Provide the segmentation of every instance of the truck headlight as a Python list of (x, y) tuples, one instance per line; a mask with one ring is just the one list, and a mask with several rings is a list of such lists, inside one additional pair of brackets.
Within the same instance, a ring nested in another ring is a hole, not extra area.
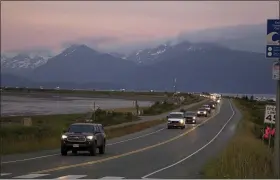
[(197, 115), (198, 114), (201, 112), (197, 111)]
[(196, 119), (195, 115), (193, 118), (194, 119)]
[(182, 120), (180, 120), (180, 122), (182, 125), (184, 121)]
[(60, 138), (65, 139), (68, 137), (66, 135), (61, 135), (63, 136)]
[(88, 136), (86, 137), (88, 140), (92, 140), (93, 138), (93, 136)]
[(204, 114), (206, 114), (206, 111), (204, 111)]

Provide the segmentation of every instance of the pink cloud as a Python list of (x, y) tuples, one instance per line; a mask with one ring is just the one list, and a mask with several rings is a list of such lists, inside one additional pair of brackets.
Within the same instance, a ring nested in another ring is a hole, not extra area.
[(277, 16), (278, 12), (277, 7), (277, 2), (223, 2), (163, 1), (165, 2), (155, 1), (124, 2), (118, 1), (113, 2), (89, 1), (80, 2), (78, 1), (51, 2), (43, 1), (36, 1), (8, 2), (6, 1), (2, 3), (2, 18), (1, 27), (2, 33), (1, 38), (2, 50), (23, 49), (41, 46), (45, 46), (53, 48), (59, 47), (62, 43), (67, 42), (75, 41), (82, 38), (89, 37), (95, 38), (100, 37), (116, 37), (118, 41), (123, 43), (135, 41), (141, 41), (154, 39), (174, 36), (183, 31), (192, 31), (198, 29), (202, 29), (230, 25), (264, 23), (267, 18), (273, 18)]

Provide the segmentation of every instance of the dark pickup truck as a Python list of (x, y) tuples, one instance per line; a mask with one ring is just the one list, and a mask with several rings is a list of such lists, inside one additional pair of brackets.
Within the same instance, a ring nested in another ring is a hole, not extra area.
[(192, 111), (186, 111), (184, 115), (186, 123), (187, 124), (196, 124), (197, 117), (197, 113)]
[(217, 103), (215, 102), (211, 102), (207, 105), (209, 105), (211, 109), (216, 109), (216, 107)]
[(71, 125), (70, 125), (67, 131), (64, 132), (61, 137), (61, 155), (66, 156), (68, 152), (68, 151), (72, 151), (73, 154), (77, 154), (78, 151), (89, 151), (91, 156), (95, 156), (96, 154), (96, 150), (98, 147), (100, 155), (105, 153), (106, 140), (106, 136), (102, 125), (101, 124), (87, 123), (75, 123)]

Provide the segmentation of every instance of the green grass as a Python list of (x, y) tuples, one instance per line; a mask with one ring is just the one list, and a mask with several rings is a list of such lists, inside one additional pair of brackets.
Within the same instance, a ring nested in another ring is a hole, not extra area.
[(197, 102), (204, 100), (201, 97), (192, 95), (185, 95), (185, 100), (179, 104), (175, 104), (170, 102), (165, 101), (161, 102), (158, 101), (154, 103), (151, 107), (145, 108), (143, 108), (143, 115), (148, 115), (148, 116), (152, 115), (156, 115), (164, 113), (178, 108), (184, 105), (188, 105)]
[(272, 163), (273, 165), (273, 152), (262, 140), (257, 137), (257, 133), (256, 126), (260, 126), (261, 122), (263, 119), (264, 103), (257, 102), (253, 102), (242, 100), (234, 100), (234, 102), (241, 111), (243, 115), (242, 119), (238, 125), (236, 132), (233, 138), (229, 143), (229, 144), (218, 157), (213, 159), (205, 165), (203, 172), (204, 178), (213, 178), (217, 179), (221, 178), (240, 179), (258, 179), (262, 178), (265, 179), (269, 179), (274, 177)]
[[(26, 116), (9, 117), (5, 117), (1, 118), (2, 126), (0, 130), (0, 134), (2, 139), (2, 154), (7, 154), (27, 152), (40, 150), (51, 149), (59, 147), (61, 133), (70, 126), (69, 125), (80, 120), (84, 120), (86, 116), (90, 115), (89, 119), (93, 119), (93, 114), (61, 114), (59, 115), (39, 115), (31, 117), (32, 121), (32, 126), (23, 126), (22, 121)], [(130, 122), (138, 121), (140, 119), (132, 113), (135, 112), (135, 108), (121, 108), (107, 111), (99, 110), (96, 111), (95, 116), (96, 118), (94, 122), (103, 124), (103, 126), (110, 126)], [(108, 131), (109, 137), (115, 137), (121, 134), (125, 134), (133, 131), (134, 132), (140, 129), (145, 128), (151, 127), (153, 123), (157, 124), (158, 121), (154, 121), (152, 122), (142, 122), (145, 124), (137, 125), (131, 125), (131, 127), (124, 127), (115, 129)], [(192, 97), (187, 99), (183, 104), (190, 104), (199, 101), (196, 97)], [(157, 112), (154, 114), (160, 114), (166, 111), (172, 110), (175, 108), (180, 107), (172, 104), (171, 107), (167, 108), (162, 111)], [(140, 110), (143, 108), (139, 108)]]
[[(129, 108), (119, 108), (111, 109), (112, 111), (119, 112), (129, 112), (136, 113), (136, 108), (135, 107), (131, 107)], [(149, 107), (139, 107), (139, 110), (142, 110), (147, 108)]]
[[(61, 134), (53, 134), (50, 132), (45, 132), (47, 136), (43, 138), (39, 138), (35, 136), (22, 136), (16, 141), (11, 140), (7, 139), (4, 138), (2, 144), (2, 154), (24, 153), (29, 152), (39, 151), (42, 150), (55, 149), (60, 147), (60, 138)], [(160, 119), (158, 120), (154, 120), (146, 122), (136, 124), (132, 125), (128, 125), (123, 127), (114, 128), (106, 130), (105, 131), (108, 139), (118, 137), (140, 131), (151, 127), (157, 125), (164, 123), (165, 121), (164, 119)], [(34, 134), (38, 133), (38, 132), (35, 128), (33, 132)], [(32, 131), (28, 130), (29, 134)], [(24, 130), (21, 131), (24, 132)]]
[[(111, 97), (135, 97), (139, 98), (144, 97), (152, 97), (163, 98), (172, 97), (174, 93), (175, 92), (155, 92), (145, 91), (141, 92), (133, 91), (101, 91), (95, 90), (97, 91), (89, 90), (70, 90), (62, 89), (58, 90), (52, 89), (48, 89), (28, 88), (22, 88), (24, 87), (16, 88), (7, 88), (1, 87), (2, 91), (3, 94), (7, 92), (10, 93), (41, 93), (60, 94), (69, 94), (69, 95), (73, 94), (78, 95), (78, 94), (83, 95), (87, 94), (90, 95), (104, 96)], [(179, 95), (185, 96), (189, 96), (189, 94), (183, 92)]]
[[(0, 133), (2, 140), (3, 145), (2, 149), (2, 153), (5, 154), (33, 151), (57, 147), (61, 133), (71, 124), (85, 119), (86, 114), (64, 114), (62, 115), (48, 115), (32, 116), (32, 126), (24, 126), (21, 122), (24, 116), (12, 117), (5, 117), (1, 118), (1, 126)], [(96, 110), (96, 119), (94, 122), (103, 124), (105, 127), (118, 124), (136, 121), (140, 120), (130, 112), (109, 112), (101, 110)]]
[(118, 95), (125, 96), (136, 96), (140, 95), (147, 96), (145, 95), (152, 96), (163, 96), (165, 95), (172, 96), (173, 93), (169, 92), (148, 92), (150, 91), (144, 92), (125, 91), (124, 92), (120, 91), (102, 91), (84, 90), (70, 90), (62, 89), (58, 90), (52, 89), (45, 89), (27, 88), (7, 88), (2, 91), (4, 92), (13, 92), (32, 93), (36, 92), (41, 93), (50, 93), (69, 94), (85, 94), (104, 95), (113, 96), (115, 95), (120, 96)]

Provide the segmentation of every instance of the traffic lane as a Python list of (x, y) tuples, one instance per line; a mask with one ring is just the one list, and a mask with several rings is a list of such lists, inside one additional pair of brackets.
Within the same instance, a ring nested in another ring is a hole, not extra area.
[(130, 141), (126, 143), (115, 144), (111, 146), (106, 146), (106, 154), (102, 155), (98, 155), (94, 157), (88, 156), (88, 152), (82, 153), (77, 154), (79, 155), (73, 155), (69, 151), (69, 155), (65, 157), (60, 155), (54, 156), (49, 157), (44, 159), (35, 159), (31, 161), (26, 161), (8, 164), (2, 164), (2, 168), (3, 172), (7, 172), (9, 173), (22, 175), (20, 174), (24, 173), (28, 173), (61, 166), (65, 166), (73, 164), (77, 164), (107, 158), (121, 154), (136, 150), (145, 147), (150, 146), (159, 142), (164, 141), (180, 134), (186, 131), (188, 128), (185, 130), (177, 129), (179, 130), (169, 131), (166, 128), (158, 133), (156, 133), (146, 137), (150, 138), (142, 138)]
[[(179, 179), (183, 179), (181, 178), (188, 179), (203, 178), (203, 176), (202, 171), (204, 166), (207, 162), (213, 158), (217, 157), (228, 144), (235, 133), (237, 128), (238, 124), (242, 117), (242, 115), (238, 109), (237, 110), (235, 106), (233, 106), (235, 112), (234, 116), (215, 139), (215, 135), (212, 134), (211, 138), (212, 142), (207, 146), (196, 154), (187, 158), (187, 156), (183, 157), (186, 159), (181, 158), (182, 162), (171, 167), (163, 170), (152, 175), (147, 177), (148, 178), (158, 178)], [(172, 163), (168, 164), (172, 166)], [(216, 132), (216, 136), (217, 134), (219, 132)], [(211, 123), (213, 122), (208, 122)]]
[[(1, 157), (1, 161), (5, 163), (3, 164), (17, 163), (23, 161), (30, 161), (42, 159), (49, 158), (53, 156), (57, 156), (60, 155), (60, 149), (54, 149), (52, 150), (44, 150), (42, 151), (29, 153), (19, 154), (5, 155)], [(157, 126), (155, 126), (138, 132), (126, 135), (116, 138), (108, 140), (108, 144), (114, 144), (120, 142), (127, 142), (136, 138), (143, 138), (142, 136), (146, 137), (150, 135), (152, 133), (156, 133), (160, 131), (160, 129), (162, 129), (166, 127), (167, 126), (161, 125)], [(143, 117), (145, 118), (156, 119), (155, 116), (149, 116), (147, 117)], [(164, 114), (163, 116), (162, 114), (157, 116), (161, 118), (167, 116)], [(198, 103), (194, 103), (195, 105), (200, 103), (205, 102), (205, 100), (203, 101)], [(189, 105), (185, 106), (187, 107), (191, 106)], [(200, 119), (201, 122), (204, 119)], [(193, 106), (193, 104), (190, 105)]]
[[(1, 162), (5, 164), (16, 163), (23, 161), (37, 160), (41, 159), (40, 160), (51, 157), (52, 156), (56, 156), (60, 155), (60, 149), (54, 149), (52, 150), (45, 150), (37, 152), (27, 153), (19, 154), (5, 155), (1, 157)], [(141, 131), (126, 135), (108, 140), (107, 143), (107, 144), (111, 145), (110, 144), (114, 145), (116, 143), (126, 143), (137, 138), (143, 138), (148, 136), (152, 133), (156, 133), (160, 132), (160, 130), (165, 128), (166, 126), (163, 124), (161, 124)]]
[[(160, 168), (165, 165), (168, 165), (173, 162), (183, 157), (187, 154), (193, 153), (195, 151), (204, 143), (205, 139), (209, 138), (207, 131), (208, 126), (201, 126), (188, 133), (188, 134), (178, 139), (162, 145), (140, 152), (133, 153), (129, 155), (125, 155), (121, 157), (117, 157), (100, 163), (98, 162), (92, 165), (76, 165), (76, 167), (65, 167), (65, 169), (58, 169), (42, 172), (39, 173), (48, 173), (50, 174), (49, 178), (53, 178), (58, 177), (65, 176), (65, 174), (87, 175), (86, 179), (92, 179), (101, 178), (107, 176), (123, 177), (131, 179), (138, 179), (152, 170)], [(228, 112), (221, 112), (224, 111), (229, 111), (227, 108), (222, 108), (220, 113), (207, 122), (206, 124), (213, 121), (217, 122), (224, 121), (224, 119), (229, 117)], [(180, 131), (180, 129), (176, 130), (166, 130), (169, 131)], [(164, 140), (167, 141), (168, 139)]]

